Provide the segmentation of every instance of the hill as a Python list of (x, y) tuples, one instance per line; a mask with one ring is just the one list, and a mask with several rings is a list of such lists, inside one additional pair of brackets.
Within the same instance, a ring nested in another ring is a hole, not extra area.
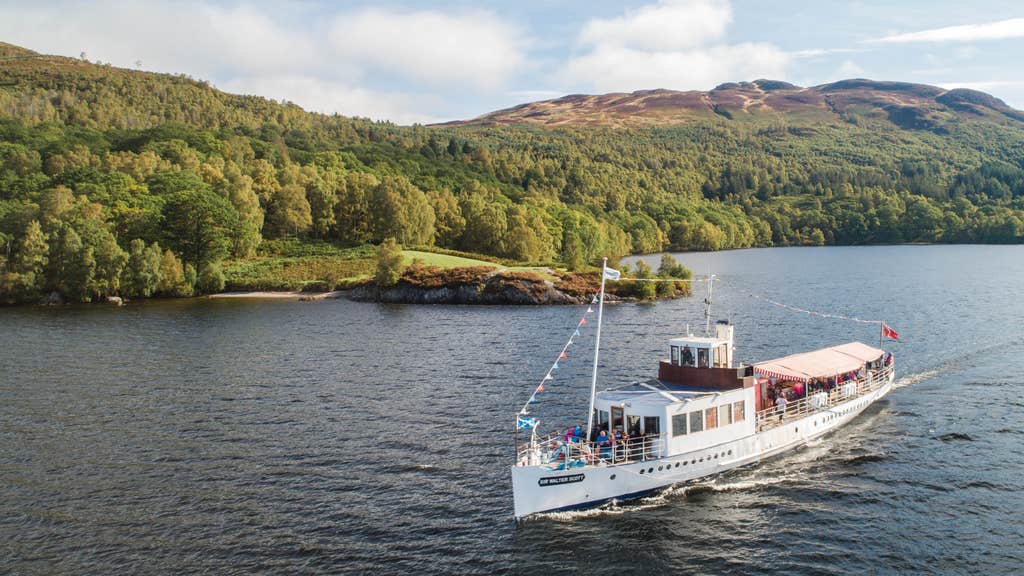
[(901, 128), (942, 131), (949, 123), (983, 118), (996, 122), (1015, 121), (1024, 123), (1024, 113), (985, 93), (966, 89), (947, 90), (933, 86), (896, 82), (880, 82), (863, 79), (848, 80), (806, 88), (780, 81), (762, 79), (751, 82), (727, 83), (706, 92), (694, 91), (650, 90), (600, 95), (571, 95), (555, 99), (530, 103), (486, 114), (472, 120), (452, 123), (456, 125), (484, 125), (535, 124), (548, 127), (567, 126), (657, 126), (708, 121), (718, 116), (731, 120), (773, 120), (796, 119), (821, 122), (853, 121), (864, 115), (887, 119)]
[[(1018, 112), (985, 93), (855, 79), (807, 89), (776, 81), (727, 84), (706, 93), (653, 91), (625, 95), (575, 96), (526, 105), (453, 125), (407, 127), (342, 116), (309, 113), (290, 103), (224, 93), (204, 82), (182, 76), (129, 70), (0, 45), (0, 247), (0, 300), (25, 300), (53, 290), (73, 299), (96, 299), (112, 293), (139, 297), (217, 290), (227, 280), (257, 276), (273, 285), (275, 270), (288, 270), (288, 285), (333, 285), (366, 269), (336, 262), (390, 236), (407, 245), (461, 251), (519, 263), (583, 268), (602, 256), (694, 249), (711, 250), (760, 246), (917, 242), (1024, 242), (1024, 125)], [(286, 256), (276, 250), (285, 239), (290, 247)]]

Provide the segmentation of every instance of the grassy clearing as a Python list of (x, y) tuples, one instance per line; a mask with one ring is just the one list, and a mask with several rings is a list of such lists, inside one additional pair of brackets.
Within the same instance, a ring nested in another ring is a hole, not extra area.
[[(372, 245), (345, 247), (324, 241), (312, 240), (282, 239), (263, 242), (255, 259), (225, 261), (226, 290), (256, 291), (329, 290), (350, 286), (371, 278), (375, 272), (377, 247)], [(511, 262), (486, 260), (487, 256), (444, 250), (435, 252), (424, 249), (402, 251), (407, 266), (417, 261), (428, 267), (436, 267), (444, 270), (472, 269), (475, 273), (481, 271), (537, 274), (542, 279), (557, 282), (559, 278), (550, 267), (536, 266), (513, 266)]]
[(403, 250), (403, 256), (406, 264), (412, 264), (414, 260), (418, 260), (427, 266), (435, 266), (443, 268), (470, 267), (487, 266), (497, 268), (504, 268), (501, 264), (493, 262), (459, 256), (416, 250)]

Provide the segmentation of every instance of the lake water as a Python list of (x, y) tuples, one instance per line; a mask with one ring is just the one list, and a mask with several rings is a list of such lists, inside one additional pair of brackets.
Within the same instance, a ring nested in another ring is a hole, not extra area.
[[(898, 388), (847, 427), (806, 448), (753, 468), (613, 509), (513, 521), (509, 474), (514, 416), (585, 312), (581, 307), (472, 307), (375, 305), (342, 300), (311, 302), (212, 300), (145, 302), (124, 307), (0, 308), (0, 574), (328, 574), (347, 573), (684, 574), (1019, 574), (1024, 568), (1024, 386), (1019, 375), (1024, 344), (1024, 247), (904, 246), (896, 247), (767, 249), (678, 256), (699, 274), (710, 268), (722, 278), (715, 290), (715, 311), (736, 323), (738, 361), (751, 361), (855, 339), (877, 345), (878, 327), (795, 314), (750, 297), (756, 294), (805, 308), (883, 319), (901, 332), (904, 342), (887, 344), (897, 358)], [(700, 297), (655, 304), (606, 306), (601, 381), (608, 385), (654, 375), (668, 338), (702, 322)], [(594, 322), (590, 322), (535, 407), (544, 430), (585, 417)]]

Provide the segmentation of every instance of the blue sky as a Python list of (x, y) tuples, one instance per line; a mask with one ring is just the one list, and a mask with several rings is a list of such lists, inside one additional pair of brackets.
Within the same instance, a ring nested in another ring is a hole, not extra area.
[(1024, 2), (1003, 0), (946, 2), (691, 0), (604, 1), (554, 0), (422, 2), (296, 2), (292, 3), (154, 0), (150, 1), (46, 2), (0, 1), (0, 39), (46, 53), (78, 56), (142, 70), (190, 74), (228, 91), (290, 100), (308, 109), (408, 123), (467, 118), (523, 102), (572, 93), (599, 93), (659, 88), (707, 90), (722, 82), (771, 78), (808, 86), (851, 77), (906, 81), (984, 90), (1021, 109), (1024, 101)]

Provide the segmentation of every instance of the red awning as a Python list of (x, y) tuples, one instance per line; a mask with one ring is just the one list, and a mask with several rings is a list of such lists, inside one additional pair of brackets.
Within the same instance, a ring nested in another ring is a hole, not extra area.
[(883, 350), (871, 347), (858, 342), (851, 343), (788, 356), (755, 364), (754, 369), (759, 375), (786, 380), (793, 380), (806, 382), (813, 379), (830, 377), (859, 370), (867, 362), (876, 360), (884, 354)]

